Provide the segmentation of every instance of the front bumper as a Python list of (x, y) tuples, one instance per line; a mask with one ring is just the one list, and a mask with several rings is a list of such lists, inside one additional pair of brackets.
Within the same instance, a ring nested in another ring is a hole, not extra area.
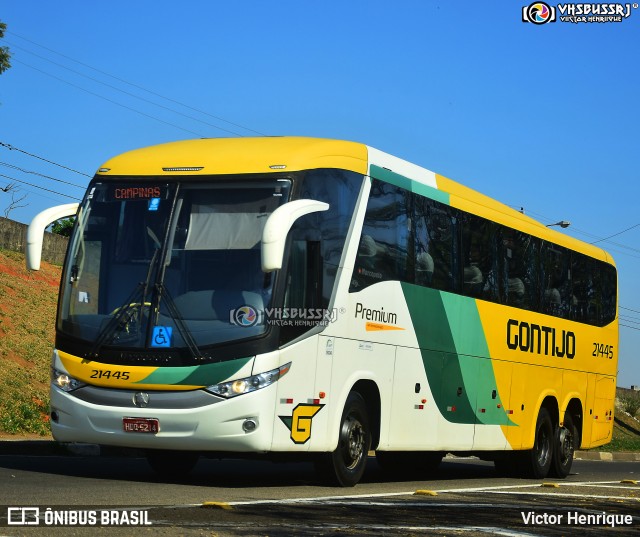
[[(65, 392), (56, 387), (51, 387), (51, 427), (54, 438), (59, 442), (68, 443), (79, 442), (112, 446), (152, 449), (240, 452), (265, 452), (271, 450), (276, 391), (275, 386), (226, 400), (201, 390), (174, 392), (138, 392), (130, 390), (115, 390), (89, 386), (70, 392)], [(124, 432), (123, 417), (154, 418), (159, 421), (160, 429), (158, 433)], [(243, 426), (248, 419), (258, 424), (254, 430), (247, 432)], [(148, 396), (146, 404), (144, 394)]]

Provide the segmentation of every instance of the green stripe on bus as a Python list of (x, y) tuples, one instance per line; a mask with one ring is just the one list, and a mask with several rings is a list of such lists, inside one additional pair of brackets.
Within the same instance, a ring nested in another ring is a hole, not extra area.
[(144, 384), (175, 385), (210, 386), (229, 379), (251, 360), (251, 358), (241, 358), (234, 360), (212, 364), (208, 364), (196, 366), (180, 367), (165, 367), (157, 369), (147, 377), (138, 382)]
[(441, 293), (437, 290), (405, 283), (401, 283), (422, 356), (426, 374), (437, 406), (444, 418), (453, 423), (475, 423), (475, 411), (469, 400), (464, 384), (460, 361), (457, 353), (454, 339), (450, 327)]
[(450, 206), (450, 195), (447, 193), (404, 176), (387, 169), (372, 164), (370, 167), (370, 173), (372, 177), (412, 192), (432, 199)]
[[(511, 423), (503, 408), (485, 338), (475, 300), (407, 283), (402, 283), (403, 294), (407, 303), (423, 360), (426, 374), (437, 406), (445, 419), (453, 423), (507, 425)], [(486, 400), (489, 404), (479, 406), (475, 403)], [(496, 390), (495, 399), (491, 396)]]
[[(460, 362), (464, 385), (471, 401), (475, 401), (476, 417), (478, 423), (500, 425), (506, 425), (511, 423), (505, 411), (498, 388), (488, 346), (475, 299), (447, 293), (441, 293), (449, 325)], [(494, 390), (496, 397), (492, 397)]]

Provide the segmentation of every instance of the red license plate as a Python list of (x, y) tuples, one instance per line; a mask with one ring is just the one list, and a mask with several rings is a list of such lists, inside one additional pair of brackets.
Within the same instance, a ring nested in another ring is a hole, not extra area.
[(123, 428), (124, 432), (133, 433), (149, 433), (154, 434), (158, 433), (160, 429), (159, 420), (154, 418), (145, 418), (123, 417)]

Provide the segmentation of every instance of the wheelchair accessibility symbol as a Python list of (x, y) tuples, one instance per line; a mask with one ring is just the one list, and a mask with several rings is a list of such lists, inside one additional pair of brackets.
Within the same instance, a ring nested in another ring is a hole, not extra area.
[(160, 326), (156, 326), (153, 330), (151, 346), (154, 347), (171, 347), (172, 327)]

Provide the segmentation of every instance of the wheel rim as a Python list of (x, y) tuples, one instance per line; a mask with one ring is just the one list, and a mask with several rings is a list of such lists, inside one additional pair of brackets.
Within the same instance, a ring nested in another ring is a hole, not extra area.
[(545, 427), (541, 427), (538, 432), (538, 437), (536, 443), (537, 463), (541, 468), (545, 466), (550, 458), (551, 450), (551, 440), (548, 432)]
[(353, 416), (349, 416), (345, 421), (342, 429), (341, 442), (341, 448), (343, 460), (347, 469), (352, 470), (356, 467), (363, 458), (364, 454), (366, 433), (364, 428), (361, 422)]
[(573, 436), (570, 430), (564, 427), (560, 428), (559, 449), (560, 460), (562, 465), (566, 465), (570, 461), (573, 456)]

